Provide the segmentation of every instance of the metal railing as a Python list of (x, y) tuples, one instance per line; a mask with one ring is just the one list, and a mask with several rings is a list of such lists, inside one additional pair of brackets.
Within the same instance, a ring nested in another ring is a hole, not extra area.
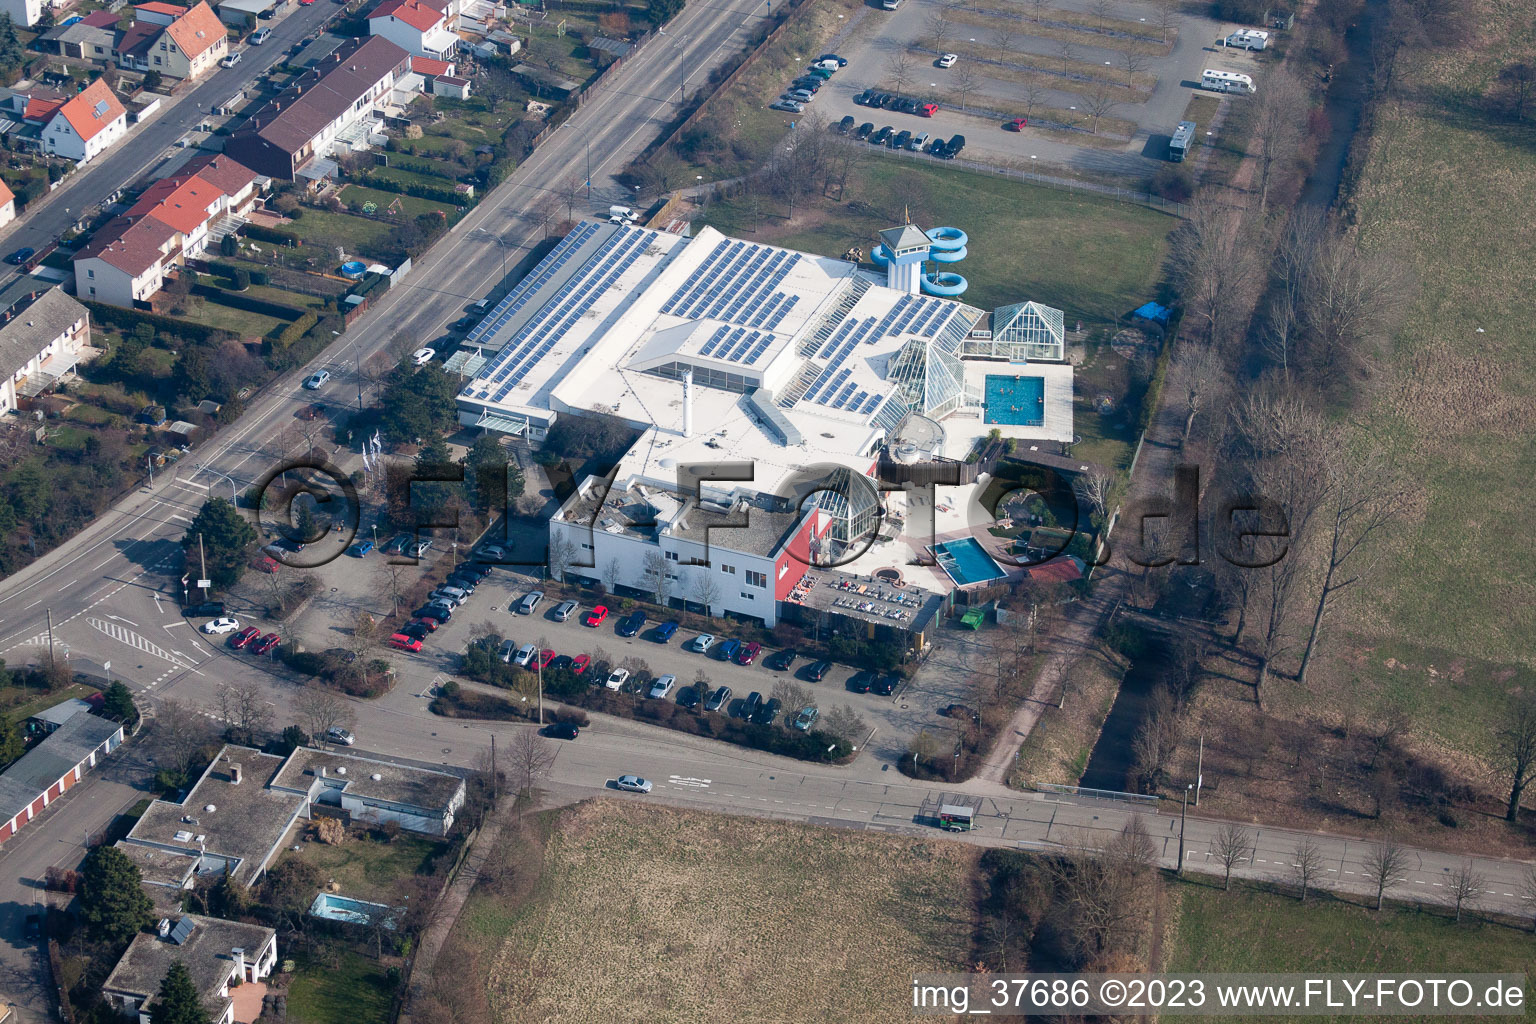
[(1027, 784), (1034, 790), (1044, 793), (1112, 800), (1145, 805), (1152, 805), (1161, 801), (1162, 797), (1158, 795), (1141, 794), (1031, 781)]

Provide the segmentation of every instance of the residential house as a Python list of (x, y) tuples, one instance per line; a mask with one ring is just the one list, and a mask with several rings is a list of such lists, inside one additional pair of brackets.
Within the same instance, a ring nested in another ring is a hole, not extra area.
[(457, 20), (457, 12), (451, 12), (449, 0), (385, 0), (368, 15), (370, 35), (388, 39), (412, 54), (441, 60), (450, 56), (458, 49), (459, 39), (452, 29)]
[(40, 37), (36, 44), (39, 49), (65, 56), (108, 63), (112, 60), (118, 21), (118, 15), (111, 11), (102, 10), (90, 12), (72, 24), (55, 27)]
[(60, 724), (0, 776), (0, 844), (8, 839), (76, 784), (98, 761), (120, 745), (123, 739), (123, 727), (119, 724), (83, 711)]
[(212, 1024), (232, 1024), (236, 1015), (230, 989), (242, 984), (257, 983), (270, 976), (277, 962), (276, 930), (268, 927), (185, 913), (176, 919), (163, 918), (155, 934), (138, 934), (133, 940), (103, 985), (103, 998), (123, 1016), (136, 1019), (139, 1024), (153, 1024), (156, 998), (163, 978), (178, 961), (186, 967)]
[(89, 316), (85, 307), (58, 288), (29, 277), (21, 277), (0, 291), (0, 393), (0, 416), (16, 410), (19, 398), (38, 394), (74, 368), (90, 342)]
[(336, 144), (349, 144), (364, 122), (374, 119), (374, 105), (385, 102), (396, 87), (420, 81), (409, 73), (409, 52), (384, 37), (376, 36), (341, 47), (306, 73), (293, 86), (252, 114), (226, 143), (224, 152), (257, 172), (279, 180), (324, 176), (308, 165), (324, 160)]
[(157, 71), (169, 77), (185, 80), (195, 79), (215, 69), (228, 51), (227, 29), (205, 0), (190, 8), (153, 1), (135, 6), (136, 21), (119, 45), (119, 63), (141, 70)]
[(14, 220), (16, 213), (16, 205), (14, 193), (4, 181), (0, 179), (0, 228)]
[(206, 251), (215, 228), (226, 218), (242, 218), (254, 205), (260, 188), (257, 174), (226, 155), (199, 154), (173, 175), (151, 184), (125, 214), (104, 225), (74, 257), (76, 295), (122, 306), (146, 303), (160, 289), (170, 268)]
[(97, 79), (79, 93), (62, 104), (48, 121), (42, 133), (43, 152), (62, 156), (82, 165), (102, 153), (125, 135), (127, 130), (127, 111), (103, 79)]
[(458, 99), (467, 99), (470, 91), (470, 81), (456, 76), (456, 66), (454, 62), (419, 56), (412, 56), (410, 64), (411, 71), (422, 78), (427, 86), (427, 90), (434, 95), (443, 95)]
[(45, 0), (0, 0), (0, 12), (10, 14), (13, 23), (19, 27), (28, 27), (34, 25), (41, 19), (43, 11), (50, 9), (53, 5)]
[(285, 758), (230, 744), (223, 748), (182, 802), (155, 800), (125, 838), (123, 845), (148, 847), (185, 860), (161, 866), (159, 884), (179, 885), (188, 868), (204, 877), (227, 874), (242, 885), (253, 885), (267, 869), (298, 822), (319, 812), (369, 822), (396, 820), (402, 827), (434, 835), (446, 835), (466, 797), (465, 781), (456, 775), (341, 753), (300, 748)]

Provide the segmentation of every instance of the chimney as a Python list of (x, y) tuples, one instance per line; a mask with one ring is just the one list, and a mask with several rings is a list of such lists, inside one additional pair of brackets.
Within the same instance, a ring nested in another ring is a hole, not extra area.
[(319, 778), (323, 779), (327, 777), (326, 767), (322, 765), (317, 767), (316, 771)]
[(232, 948), (231, 954), (235, 965), (235, 973), (242, 981), (246, 980), (246, 970), (245, 953), (244, 949), (240, 947)]
[(242, 767), (240, 763), (232, 763), (230, 767), (231, 781), (232, 785), (239, 785), (242, 780)]
[(693, 370), (690, 366), (683, 371), (683, 422), (682, 431), (684, 438), (692, 436)]

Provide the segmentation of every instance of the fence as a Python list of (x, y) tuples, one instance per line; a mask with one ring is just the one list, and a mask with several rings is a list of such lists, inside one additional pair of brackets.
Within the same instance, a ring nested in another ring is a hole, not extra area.
[(1120, 791), (1113, 791), (1058, 784), (1030, 781), (1027, 785), (1038, 792), (1070, 796), (1079, 796), (1097, 799), (1114, 800), (1146, 806), (1155, 805), (1163, 798), (1157, 795), (1138, 794)]

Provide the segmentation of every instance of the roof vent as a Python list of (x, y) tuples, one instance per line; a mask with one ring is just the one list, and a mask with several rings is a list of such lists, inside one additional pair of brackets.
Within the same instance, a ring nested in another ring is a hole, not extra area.
[(343, 776), (347, 774), (347, 768), (344, 766), (338, 766), (336, 769), (336, 775)]
[(382, 781), (382, 775), (378, 773), (373, 773), (370, 777), (372, 781)]
[(211, 803), (204, 806), (204, 813), (214, 813), (217, 809), (216, 805)]
[(168, 937), (171, 931), (172, 926), (169, 918), (164, 918), (159, 921), (157, 928), (158, 935), (163, 939)]

